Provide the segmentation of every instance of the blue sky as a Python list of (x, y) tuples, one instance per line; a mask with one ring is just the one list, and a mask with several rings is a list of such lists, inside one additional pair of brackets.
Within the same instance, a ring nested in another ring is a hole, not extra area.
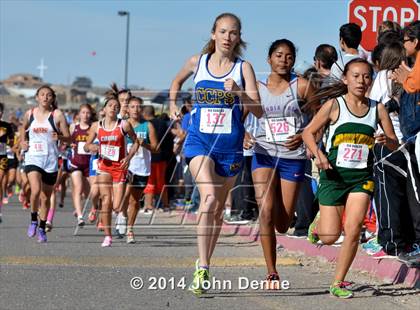
[[(323, 42), (338, 46), (338, 27), (347, 21), (348, 0), (280, 1), (104, 1), (97, 0), (84, 1), (46, 1), (0, 0), (0, 80), (14, 73), (25, 73), (40, 74), (36, 68), (43, 57), (48, 68), (45, 74), (45, 80), (52, 83), (71, 83), (76, 76), (89, 76), (96, 85), (105, 86), (114, 81), (122, 85), (124, 80), (125, 35), (126, 19), (117, 15), (118, 10), (127, 10), (131, 13), (129, 63), (129, 85), (138, 85), (154, 89), (168, 88), (172, 79), (188, 57), (199, 52), (209, 37), (212, 24), (217, 15), (224, 12), (231, 12), (241, 17), (243, 38), (249, 44), (244, 57), (252, 63), (257, 74), (267, 71), (266, 55), (270, 43), (276, 39), (287, 38), (294, 42), (298, 49), (298, 62), (306, 61), (311, 63), (315, 47)], [(185, 85), (192, 85), (191, 81)]]

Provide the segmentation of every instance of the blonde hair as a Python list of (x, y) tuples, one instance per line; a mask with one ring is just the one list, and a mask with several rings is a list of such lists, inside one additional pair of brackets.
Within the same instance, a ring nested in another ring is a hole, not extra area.
[[(220, 19), (228, 17), (234, 19), (238, 26), (239, 30), (239, 34), (241, 35), (241, 22), (239, 18), (235, 15), (231, 13), (223, 13), (216, 17), (216, 18), (213, 24), (212, 31), (210, 32), (215, 33), (217, 25), (217, 23)], [(242, 56), (242, 53), (244, 49), (246, 49), (247, 44), (246, 44), (241, 37), (239, 42), (235, 47), (233, 53), (235, 57), (238, 56)], [(215, 44), (214, 40), (210, 39), (206, 44), (202, 50), (202, 54), (211, 54), (215, 52)]]

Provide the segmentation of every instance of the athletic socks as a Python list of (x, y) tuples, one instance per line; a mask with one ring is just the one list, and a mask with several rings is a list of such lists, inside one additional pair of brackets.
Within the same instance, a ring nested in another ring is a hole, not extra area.
[(38, 213), (36, 212), (31, 212), (31, 221), (36, 222), (38, 221)]
[(48, 222), (52, 223), (53, 221), (54, 216), (55, 212), (55, 208), (50, 208), (47, 216), (47, 222)]
[(46, 221), (40, 220), (39, 228), (45, 230), (46, 226)]

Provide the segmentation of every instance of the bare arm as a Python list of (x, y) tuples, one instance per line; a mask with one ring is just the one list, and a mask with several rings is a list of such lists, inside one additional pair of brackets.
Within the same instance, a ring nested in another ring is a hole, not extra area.
[(123, 130), (124, 130), (131, 139), (133, 142), (133, 144), (127, 156), (121, 161), (122, 167), (123, 168), (128, 168), (128, 164), (131, 159), (135, 154), (137, 152), (140, 145), (140, 142), (135, 133), (132, 126), (131, 125), (128, 121), (124, 121), (122, 125)]
[(71, 139), (67, 122), (62, 111), (58, 110), (56, 110), (56, 112), (54, 115), (54, 117), (58, 126), (58, 128), (61, 134), (57, 135), (58, 140), (60, 140), (62, 142), (70, 144), (71, 143)]
[(150, 121), (148, 124), (149, 134), (149, 136), (150, 144), (144, 144), (143, 147), (144, 147), (149, 150), (149, 151), (154, 152), (158, 151), (158, 140), (155, 128), (154, 127)]
[(174, 119), (178, 118), (178, 114), (179, 112), (176, 106), (176, 100), (177, 94), (180, 90), (184, 82), (196, 71), (200, 56), (201, 55), (196, 55), (189, 58), (182, 68), (178, 73), (172, 82), (170, 87), (169, 94), (169, 100), (170, 116)]
[(21, 127), (20, 128), (19, 136), (20, 138), (20, 142), (21, 146), (24, 151), (28, 150), (29, 146), (26, 134), (26, 131), (29, 126), (29, 119), (31, 111), (29, 110), (24, 114), (23, 118), (23, 122)]
[(258, 119), (263, 115), (263, 111), (260, 102), (260, 97), (258, 92), (256, 79), (254, 71), (250, 63), (244, 62), (242, 65), (243, 72), (243, 76), (245, 81), (245, 92), (243, 92), (241, 98), (243, 103), (247, 110), (254, 114)]
[(399, 144), (398, 140), (394, 131), (394, 129), (388, 113), (386, 109), (383, 104), (378, 104), (377, 110), (379, 122), (384, 132), (384, 134), (377, 135), (376, 138), (376, 143), (383, 144), (388, 148), (391, 150), (394, 150), (398, 148)]
[(308, 125), (304, 130), (302, 134), (302, 138), (311, 153), (315, 155), (317, 167), (324, 170), (332, 168), (331, 167), (325, 155), (318, 147), (317, 140), (317, 133), (329, 122), (334, 118), (334, 114), (338, 114), (338, 107), (335, 103), (335, 98), (326, 102)]
[(99, 122), (94, 122), (88, 131), (88, 135), (86, 143), (83, 148), (85, 152), (89, 152), (94, 154), (98, 153), (98, 150), (99, 146), (94, 144), (93, 143), (97, 135), (98, 123)]

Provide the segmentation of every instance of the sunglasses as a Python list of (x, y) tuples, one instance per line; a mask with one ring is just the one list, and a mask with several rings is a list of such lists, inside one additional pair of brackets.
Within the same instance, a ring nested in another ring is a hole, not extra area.
[(403, 39), (402, 42), (405, 43), (409, 41), (413, 41), (414, 40), (410, 38), (408, 39)]

